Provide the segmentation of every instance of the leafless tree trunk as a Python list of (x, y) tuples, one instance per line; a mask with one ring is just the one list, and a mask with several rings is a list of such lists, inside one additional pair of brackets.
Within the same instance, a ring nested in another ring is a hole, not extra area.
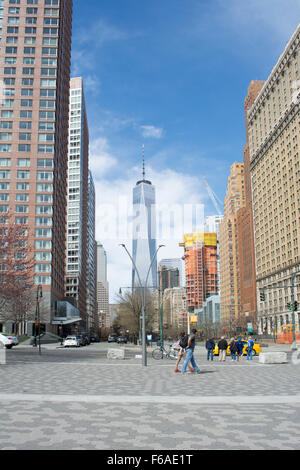
[[(118, 317), (116, 321), (119, 326), (131, 332), (129, 333), (138, 336), (140, 329), (140, 320), (142, 308), (142, 297), (143, 293), (136, 291), (133, 292), (127, 291), (123, 295), (119, 295)], [(155, 312), (153, 297), (148, 290), (146, 293), (146, 309), (145, 307), (146, 315), (146, 331), (152, 331), (152, 326), (154, 318)]]
[(0, 216), (0, 318), (5, 322), (10, 321), (14, 324), (17, 331), (20, 323), (28, 320), (28, 315), (32, 307), (34, 300), (33, 293), (33, 266), (34, 264), (33, 251), (28, 244), (29, 232), (28, 226), (24, 225), (15, 225), (12, 218), (8, 216)]

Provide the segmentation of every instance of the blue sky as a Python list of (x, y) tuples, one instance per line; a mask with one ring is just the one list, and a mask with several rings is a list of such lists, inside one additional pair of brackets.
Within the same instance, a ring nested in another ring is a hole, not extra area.
[[(140, 174), (141, 149), (144, 143), (148, 175), (156, 186), (158, 199), (186, 203), (196, 200), (205, 205), (205, 216), (216, 213), (201, 179), (205, 177), (219, 198), (223, 200), (231, 164), (235, 161), (242, 161), (245, 142), (245, 128), (243, 104), (250, 81), (266, 79), (298, 24), (300, 17), (300, 0), (290, 0), (150, 0), (74, 0), (72, 55), (72, 76), (82, 76), (84, 80), (91, 142), (90, 150), (91, 164), (97, 191), (97, 237), (101, 236), (101, 204), (111, 201), (118, 195), (127, 193), (130, 199), (132, 188)], [(130, 267), (126, 258), (115, 259), (116, 240), (102, 240), (108, 251), (110, 280), (114, 291), (116, 285), (130, 285)], [(164, 255), (179, 254), (171, 245)]]

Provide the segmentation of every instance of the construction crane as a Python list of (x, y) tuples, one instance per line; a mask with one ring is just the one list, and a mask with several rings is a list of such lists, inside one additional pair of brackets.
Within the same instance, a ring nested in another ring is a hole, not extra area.
[(218, 215), (222, 215), (222, 212), (217, 201), (217, 197), (207, 182), (205, 178), (203, 178), (204, 183), (206, 187), (210, 197), (217, 211)]

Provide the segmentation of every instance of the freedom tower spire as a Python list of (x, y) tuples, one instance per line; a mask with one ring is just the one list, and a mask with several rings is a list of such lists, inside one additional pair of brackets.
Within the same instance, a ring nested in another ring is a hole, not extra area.
[[(145, 161), (144, 145), (143, 144), (142, 167), (142, 180), (138, 181), (133, 190), (133, 245), (132, 250), (134, 262), (139, 273), (142, 284), (145, 285), (147, 274), (156, 251), (156, 201), (155, 188), (149, 180), (146, 180)], [(150, 272), (147, 285), (151, 288), (156, 288), (157, 284), (157, 259), (155, 259)], [(138, 286), (138, 277), (133, 266), (132, 279), (132, 288)]]

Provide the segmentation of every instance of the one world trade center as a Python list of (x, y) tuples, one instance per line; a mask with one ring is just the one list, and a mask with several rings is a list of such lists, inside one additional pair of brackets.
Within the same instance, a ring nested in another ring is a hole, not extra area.
[[(157, 288), (157, 259), (153, 259), (156, 252), (156, 205), (155, 188), (150, 181), (145, 179), (145, 171), (144, 154), (143, 156), (143, 179), (137, 182), (133, 190), (133, 250), (132, 248), (133, 258), (136, 268), (133, 265), (132, 280), (132, 288), (139, 286), (139, 280), (136, 271), (137, 268), (142, 285), (145, 286), (148, 275), (147, 285), (151, 291)], [(152, 266), (150, 270), (152, 260), (153, 262)]]

